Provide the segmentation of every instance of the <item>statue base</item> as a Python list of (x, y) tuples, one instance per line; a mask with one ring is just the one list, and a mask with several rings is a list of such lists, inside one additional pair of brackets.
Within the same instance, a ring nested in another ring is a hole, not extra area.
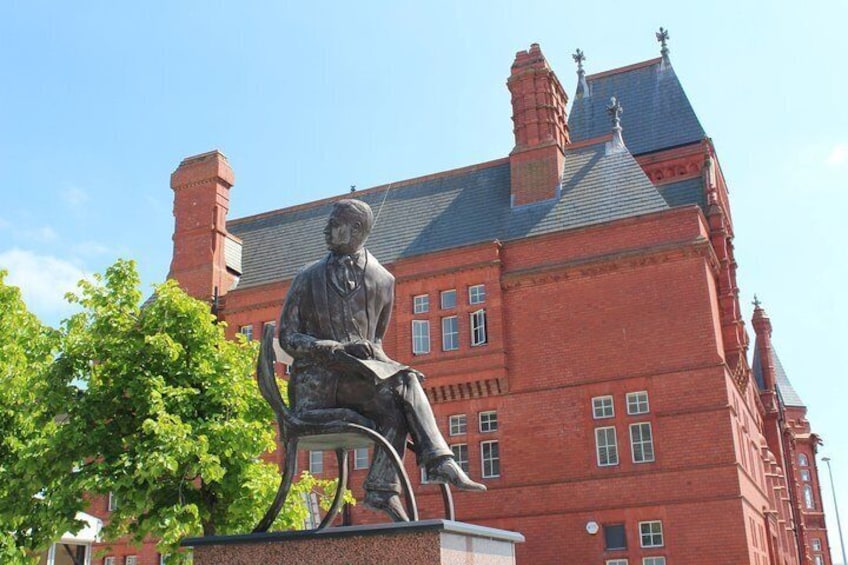
[(193, 549), (194, 565), (218, 565), (224, 563), (235, 565), (337, 563), (371, 565), (375, 563), (411, 565), (513, 565), (515, 561), (515, 544), (524, 542), (524, 537), (520, 533), (446, 520), (424, 520), (413, 522), (328, 528), (320, 532), (284, 532), (193, 538), (183, 540), (182, 545)]

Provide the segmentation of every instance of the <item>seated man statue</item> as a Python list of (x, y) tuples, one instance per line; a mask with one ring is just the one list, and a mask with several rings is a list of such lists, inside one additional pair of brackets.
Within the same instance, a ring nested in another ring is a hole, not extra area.
[[(279, 329), (279, 344), (293, 359), (289, 384), (290, 404), (295, 414), (344, 408), (353, 410), (374, 422), (377, 429), (403, 457), (408, 434), (413, 437), (418, 465), (425, 467), (430, 481), (448, 483), (462, 490), (483, 491), (487, 487), (471, 480), (458, 464), (438, 428), (430, 405), (421, 384), (423, 374), (390, 359), (384, 352), (381, 344), (391, 316), (394, 294), (394, 277), (363, 247), (373, 225), (373, 213), (363, 201), (347, 199), (335, 203), (323, 233), (330, 253), (322, 259), (304, 267), (292, 281), (281, 315)], [(364, 487), (366, 507), (386, 512), (394, 521), (409, 521), (400, 498), (400, 481), (390, 459), (382, 449), (376, 449)]]

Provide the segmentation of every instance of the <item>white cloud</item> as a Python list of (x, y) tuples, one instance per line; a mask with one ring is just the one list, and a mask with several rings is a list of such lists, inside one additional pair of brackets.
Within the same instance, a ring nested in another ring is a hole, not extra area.
[(74, 245), (73, 250), (76, 254), (84, 256), (91, 256), (102, 255), (110, 252), (110, 248), (104, 244), (94, 241), (84, 241)]
[(27, 307), (47, 323), (55, 324), (58, 319), (71, 311), (74, 308), (65, 301), (64, 296), (67, 292), (75, 289), (78, 281), (88, 277), (87, 273), (69, 261), (51, 256), (39, 255), (32, 252), (18, 249), (0, 252), (0, 268), (8, 271), (6, 283), (20, 288)]
[(77, 187), (70, 187), (62, 191), (61, 195), (64, 201), (74, 207), (78, 207), (84, 204), (89, 200), (89, 196), (87, 192)]
[(833, 166), (839, 166), (848, 163), (848, 144), (843, 143), (839, 143), (833, 146), (826, 160), (827, 164)]

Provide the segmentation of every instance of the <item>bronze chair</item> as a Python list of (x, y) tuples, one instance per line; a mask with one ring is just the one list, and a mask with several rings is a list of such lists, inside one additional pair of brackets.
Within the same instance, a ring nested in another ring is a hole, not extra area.
[[(283, 506), (290, 490), (297, 468), (296, 454), (298, 450), (333, 450), (336, 454), (339, 472), (338, 483), (331, 507), (314, 531), (319, 531), (331, 525), (341, 509), (349, 472), (348, 465), (348, 452), (354, 449), (374, 445), (376, 449), (383, 449), (388, 454), (398, 473), (409, 517), (413, 521), (419, 520), (419, 513), (409, 477), (397, 452), (385, 438), (375, 430), (373, 422), (353, 410), (343, 408), (314, 410), (296, 416), (283, 401), (274, 373), (275, 355), (273, 345), (275, 337), (275, 327), (266, 324), (263, 331), (257, 368), (257, 379), (260, 390), (275, 412), (284, 449), (283, 473), (274, 501), (252, 532), (266, 532), (275, 520)], [(450, 489), (447, 484), (440, 484), (447, 520), (455, 520), (455, 512)]]

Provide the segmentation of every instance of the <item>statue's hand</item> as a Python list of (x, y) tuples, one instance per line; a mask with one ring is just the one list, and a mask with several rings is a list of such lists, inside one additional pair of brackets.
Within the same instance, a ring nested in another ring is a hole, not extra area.
[(344, 345), (344, 351), (349, 354), (359, 359), (365, 360), (374, 358), (374, 349), (371, 343), (366, 340), (348, 343)]
[(311, 351), (312, 349), (313, 354), (321, 356), (332, 357), (336, 351), (343, 351), (344, 349), (341, 343), (334, 340), (316, 340), (312, 345)]

